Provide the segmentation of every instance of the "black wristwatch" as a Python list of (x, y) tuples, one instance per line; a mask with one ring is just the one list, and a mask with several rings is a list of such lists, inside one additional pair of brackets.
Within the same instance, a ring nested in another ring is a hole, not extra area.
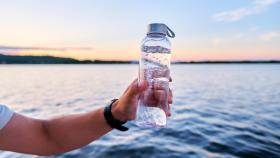
[(114, 118), (112, 114), (112, 111), (111, 111), (113, 103), (117, 101), (119, 99), (114, 99), (105, 107), (104, 112), (104, 116), (108, 125), (113, 128), (121, 131), (126, 131), (129, 129), (126, 127), (122, 125), (126, 123), (126, 121), (121, 121)]

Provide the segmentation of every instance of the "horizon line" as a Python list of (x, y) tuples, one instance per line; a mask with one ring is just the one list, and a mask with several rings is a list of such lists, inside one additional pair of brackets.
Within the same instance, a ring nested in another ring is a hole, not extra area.
[[(183, 63), (181, 64), (188, 63), (190, 64), (195, 63), (280, 63), (280, 60), (278, 59), (269, 59), (263, 60), (265, 59), (257, 60), (244, 59), (238, 60), (239, 59), (236, 59), (232, 60), (175, 60), (171, 61), (171, 63), (176, 64), (176, 63), (178, 64)], [(103, 63), (101, 62), (108, 63), (130, 63), (135, 64), (139, 63), (139, 60), (104, 60), (100, 59), (88, 60), (81, 60), (69, 57), (58, 57), (50, 55), (11, 55), (1, 54), (0, 52), (0, 58), (1, 56), (16, 57), (47, 57), (61, 59), (71, 60), (75, 60), (75, 62), (80, 63), (78, 62), (85, 63)]]

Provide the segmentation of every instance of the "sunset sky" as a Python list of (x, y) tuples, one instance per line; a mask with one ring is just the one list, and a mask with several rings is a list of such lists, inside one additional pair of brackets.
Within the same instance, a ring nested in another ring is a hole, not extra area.
[(259, 60), (280, 59), (280, 0), (211, 0), (207, 1), (201, 0), (110, 0), (11, 0), (5, 1), (0, 0), (0, 54), (39, 55), (49, 55), (75, 58), (80, 59), (125, 60), (137, 60), (140, 53), (140, 43), (146, 33), (146, 28), (149, 23), (158, 22), (167, 24), (176, 34), (176, 38), (171, 39), (173, 48), (172, 55), (172, 60)]

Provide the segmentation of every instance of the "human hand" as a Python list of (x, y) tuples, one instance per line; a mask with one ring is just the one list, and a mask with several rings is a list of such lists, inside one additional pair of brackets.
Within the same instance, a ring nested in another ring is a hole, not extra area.
[[(144, 92), (148, 87), (148, 83), (147, 81), (143, 81), (143, 82), (138, 84), (137, 78), (136, 80), (135, 80), (131, 83), (119, 99), (113, 104), (112, 109), (112, 113), (115, 118), (121, 121), (126, 121), (133, 120), (136, 118), (136, 114), (138, 103), (139, 98), (143, 91)], [(164, 92), (161, 86), (153, 85), (153, 91), (148, 90), (148, 93), (152, 94), (151, 95), (151, 96), (146, 103), (149, 106), (154, 106), (156, 101), (157, 102), (161, 102), (166, 99), (167, 96), (168, 98), (168, 102), (167, 107), (162, 107), (162, 108), (165, 112), (167, 116), (171, 116), (170, 105), (171, 103), (172, 105), (173, 94), (172, 96), (172, 91), (169, 89), (168, 93)], [(171, 79), (170, 77), (170, 81), (171, 83)]]

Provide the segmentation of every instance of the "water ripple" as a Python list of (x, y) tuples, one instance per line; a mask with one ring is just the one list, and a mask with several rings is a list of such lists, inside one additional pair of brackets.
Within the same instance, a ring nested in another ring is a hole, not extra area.
[[(221, 158), (234, 158), (238, 157), (251, 158), (280, 158), (280, 65), (253, 65), (176, 65), (172, 67), (172, 77), (174, 81), (171, 85), (174, 95), (173, 115), (168, 121), (168, 127), (161, 129), (147, 129), (139, 128), (132, 123), (128, 123), (130, 130), (124, 133), (115, 130), (96, 141), (82, 148), (63, 154), (50, 157), (67, 158), (92, 157), (99, 158), (159, 158), (206, 158), (210, 157)], [(39, 118), (43, 118), (88, 111), (103, 106), (111, 99), (119, 97), (128, 84), (137, 76), (137, 65), (55, 65), (43, 65), (37, 66), (20, 65), (0, 67), (0, 98), (1, 104), (6, 104), (19, 113)], [(29, 158), (34, 156), (1, 151), (0, 158)]]

